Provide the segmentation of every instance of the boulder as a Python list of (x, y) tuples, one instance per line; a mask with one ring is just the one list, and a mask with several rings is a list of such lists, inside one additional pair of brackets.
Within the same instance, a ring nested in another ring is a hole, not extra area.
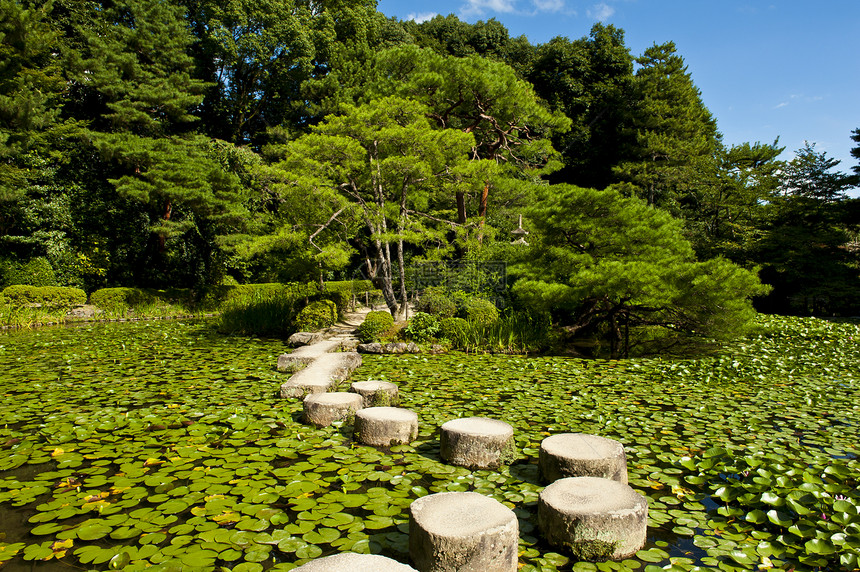
[(371, 343), (359, 344), (356, 349), (359, 353), (378, 354), (393, 354), (416, 353), (420, 353), (421, 349), (418, 345), (412, 342), (393, 342), (385, 343), (373, 342)]

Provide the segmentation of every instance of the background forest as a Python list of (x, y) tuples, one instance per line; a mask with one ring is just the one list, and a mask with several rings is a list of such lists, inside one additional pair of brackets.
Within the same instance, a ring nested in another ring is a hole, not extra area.
[[(808, 145), (781, 162), (779, 141), (727, 146), (673, 43), (653, 46), (638, 56), (629, 52), (621, 29), (597, 23), (587, 36), (573, 40), (561, 36), (536, 47), (493, 20), (469, 24), (449, 15), (421, 23), (386, 18), (371, 0), (53, 0), (0, 0), (0, 287), (12, 284), (76, 286), (89, 292), (107, 286), (197, 288), (223, 284), (372, 278), (395, 316), (401, 312), (410, 264), (430, 260), (508, 261), (516, 298), (531, 308), (544, 308), (584, 329), (600, 320), (616, 331), (632, 322), (719, 331), (745, 312), (752, 297), (760, 311), (816, 315), (857, 314), (860, 201), (846, 195), (858, 182), (860, 164), (839, 172), (837, 162)], [(531, 246), (510, 244), (521, 213)], [(860, 160), (860, 128), (845, 134), (859, 144), (851, 153)]]

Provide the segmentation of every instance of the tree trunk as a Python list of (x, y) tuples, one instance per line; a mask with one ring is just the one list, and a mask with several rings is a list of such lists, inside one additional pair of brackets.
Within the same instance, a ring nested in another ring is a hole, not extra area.
[[(165, 211), (163, 215), (163, 220), (170, 220), (172, 213), (172, 202), (168, 200), (165, 206)], [(160, 233), (158, 236), (159, 242), (159, 252), (162, 253), (166, 251), (166, 239), (165, 235)]]
[(404, 320), (407, 318), (406, 313), (408, 300), (407, 296), (406, 277), (403, 250), (403, 241), (400, 237), (397, 244), (397, 256), (399, 267), (398, 269), (400, 282), (399, 292), (400, 296), (400, 304), (398, 308), (397, 315), (394, 316), (396, 321)]
[(481, 193), (479, 207), (479, 227), (478, 242), (482, 244), (483, 238), (483, 231), (487, 210), (488, 200), (489, 182), (488, 180)]
[(458, 223), (462, 225), (466, 223), (467, 219), (466, 212), (465, 195), (462, 191), (458, 191), (455, 195), (456, 200), (457, 216)]

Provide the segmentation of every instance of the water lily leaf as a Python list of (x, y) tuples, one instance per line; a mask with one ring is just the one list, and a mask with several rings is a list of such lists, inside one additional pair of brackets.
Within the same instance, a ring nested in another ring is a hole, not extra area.
[(53, 534), (63, 529), (64, 527), (57, 523), (52, 523), (48, 522), (50, 523), (43, 524), (34, 528), (29, 531), (33, 534), (38, 535), (44, 535)]
[(320, 529), (308, 532), (302, 536), (303, 540), (312, 544), (328, 544), (340, 537), (340, 533), (338, 530), (331, 528), (320, 528)]
[(773, 509), (767, 512), (768, 520), (773, 523), (787, 528), (793, 524), (793, 522), (789, 515), (780, 511)]
[(82, 540), (89, 541), (100, 539), (108, 535), (112, 531), (111, 527), (105, 525), (100, 523), (93, 523), (91, 524), (87, 524), (77, 529), (76, 532), (77, 537)]
[(804, 546), (809, 553), (821, 555), (828, 555), (836, 552), (836, 548), (828, 541), (823, 539), (812, 539), (814, 540), (807, 541)]

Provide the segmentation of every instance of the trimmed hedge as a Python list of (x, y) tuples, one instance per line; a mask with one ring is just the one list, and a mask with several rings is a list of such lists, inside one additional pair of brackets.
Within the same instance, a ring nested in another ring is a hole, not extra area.
[(44, 307), (51, 308), (70, 308), (77, 305), (82, 305), (86, 303), (87, 299), (86, 293), (82, 290), (77, 288), (49, 286), (12, 285), (2, 290), (2, 295), (11, 305), (22, 306), (39, 304)]
[(373, 311), (368, 313), (364, 320), (357, 330), (357, 336), (361, 342), (366, 343), (379, 341), (380, 337), (391, 328), (394, 322), (392, 315), (386, 311)]
[(210, 288), (202, 299), (202, 305), (216, 307), (226, 302), (247, 301), (256, 301), (278, 297), (296, 301), (304, 298), (310, 300), (331, 299), (338, 307), (338, 311), (343, 311), (351, 300), (351, 296), (374, 290), (373, 284), (369, 280), (355, 281), (329, 282), (325, 284), (325, 291), (320, 294), (317, 282), (299, 283), (270, 283), (235, 285), (223, 285)]
[(43, 257), (36, 257), (23, 264), (9, 259), (0, 259), (0, 285), (24, 285), (44, 287), (49, 286), (57, 286), (58, 284), (55, 272), (48, 260)]
[(296, 317), (294, 325), (296, 331), (303, 331), (310, 332), (320, 330), (331, 326), (336, 323), (338, 316), (337, 307), (335, 303), (330, 300), (319, 300), (310, 303), (302, 309)]
[(127, 308), (144, 305), (150, 305), (156, 303), (158, 299), (156, 295), (149, 291), (136, 288), (130, 288), (119, 287), (115, 288), (106, 288), (95, 291), (90, 296), (90, 303), (105, 311), (116, 312)]

